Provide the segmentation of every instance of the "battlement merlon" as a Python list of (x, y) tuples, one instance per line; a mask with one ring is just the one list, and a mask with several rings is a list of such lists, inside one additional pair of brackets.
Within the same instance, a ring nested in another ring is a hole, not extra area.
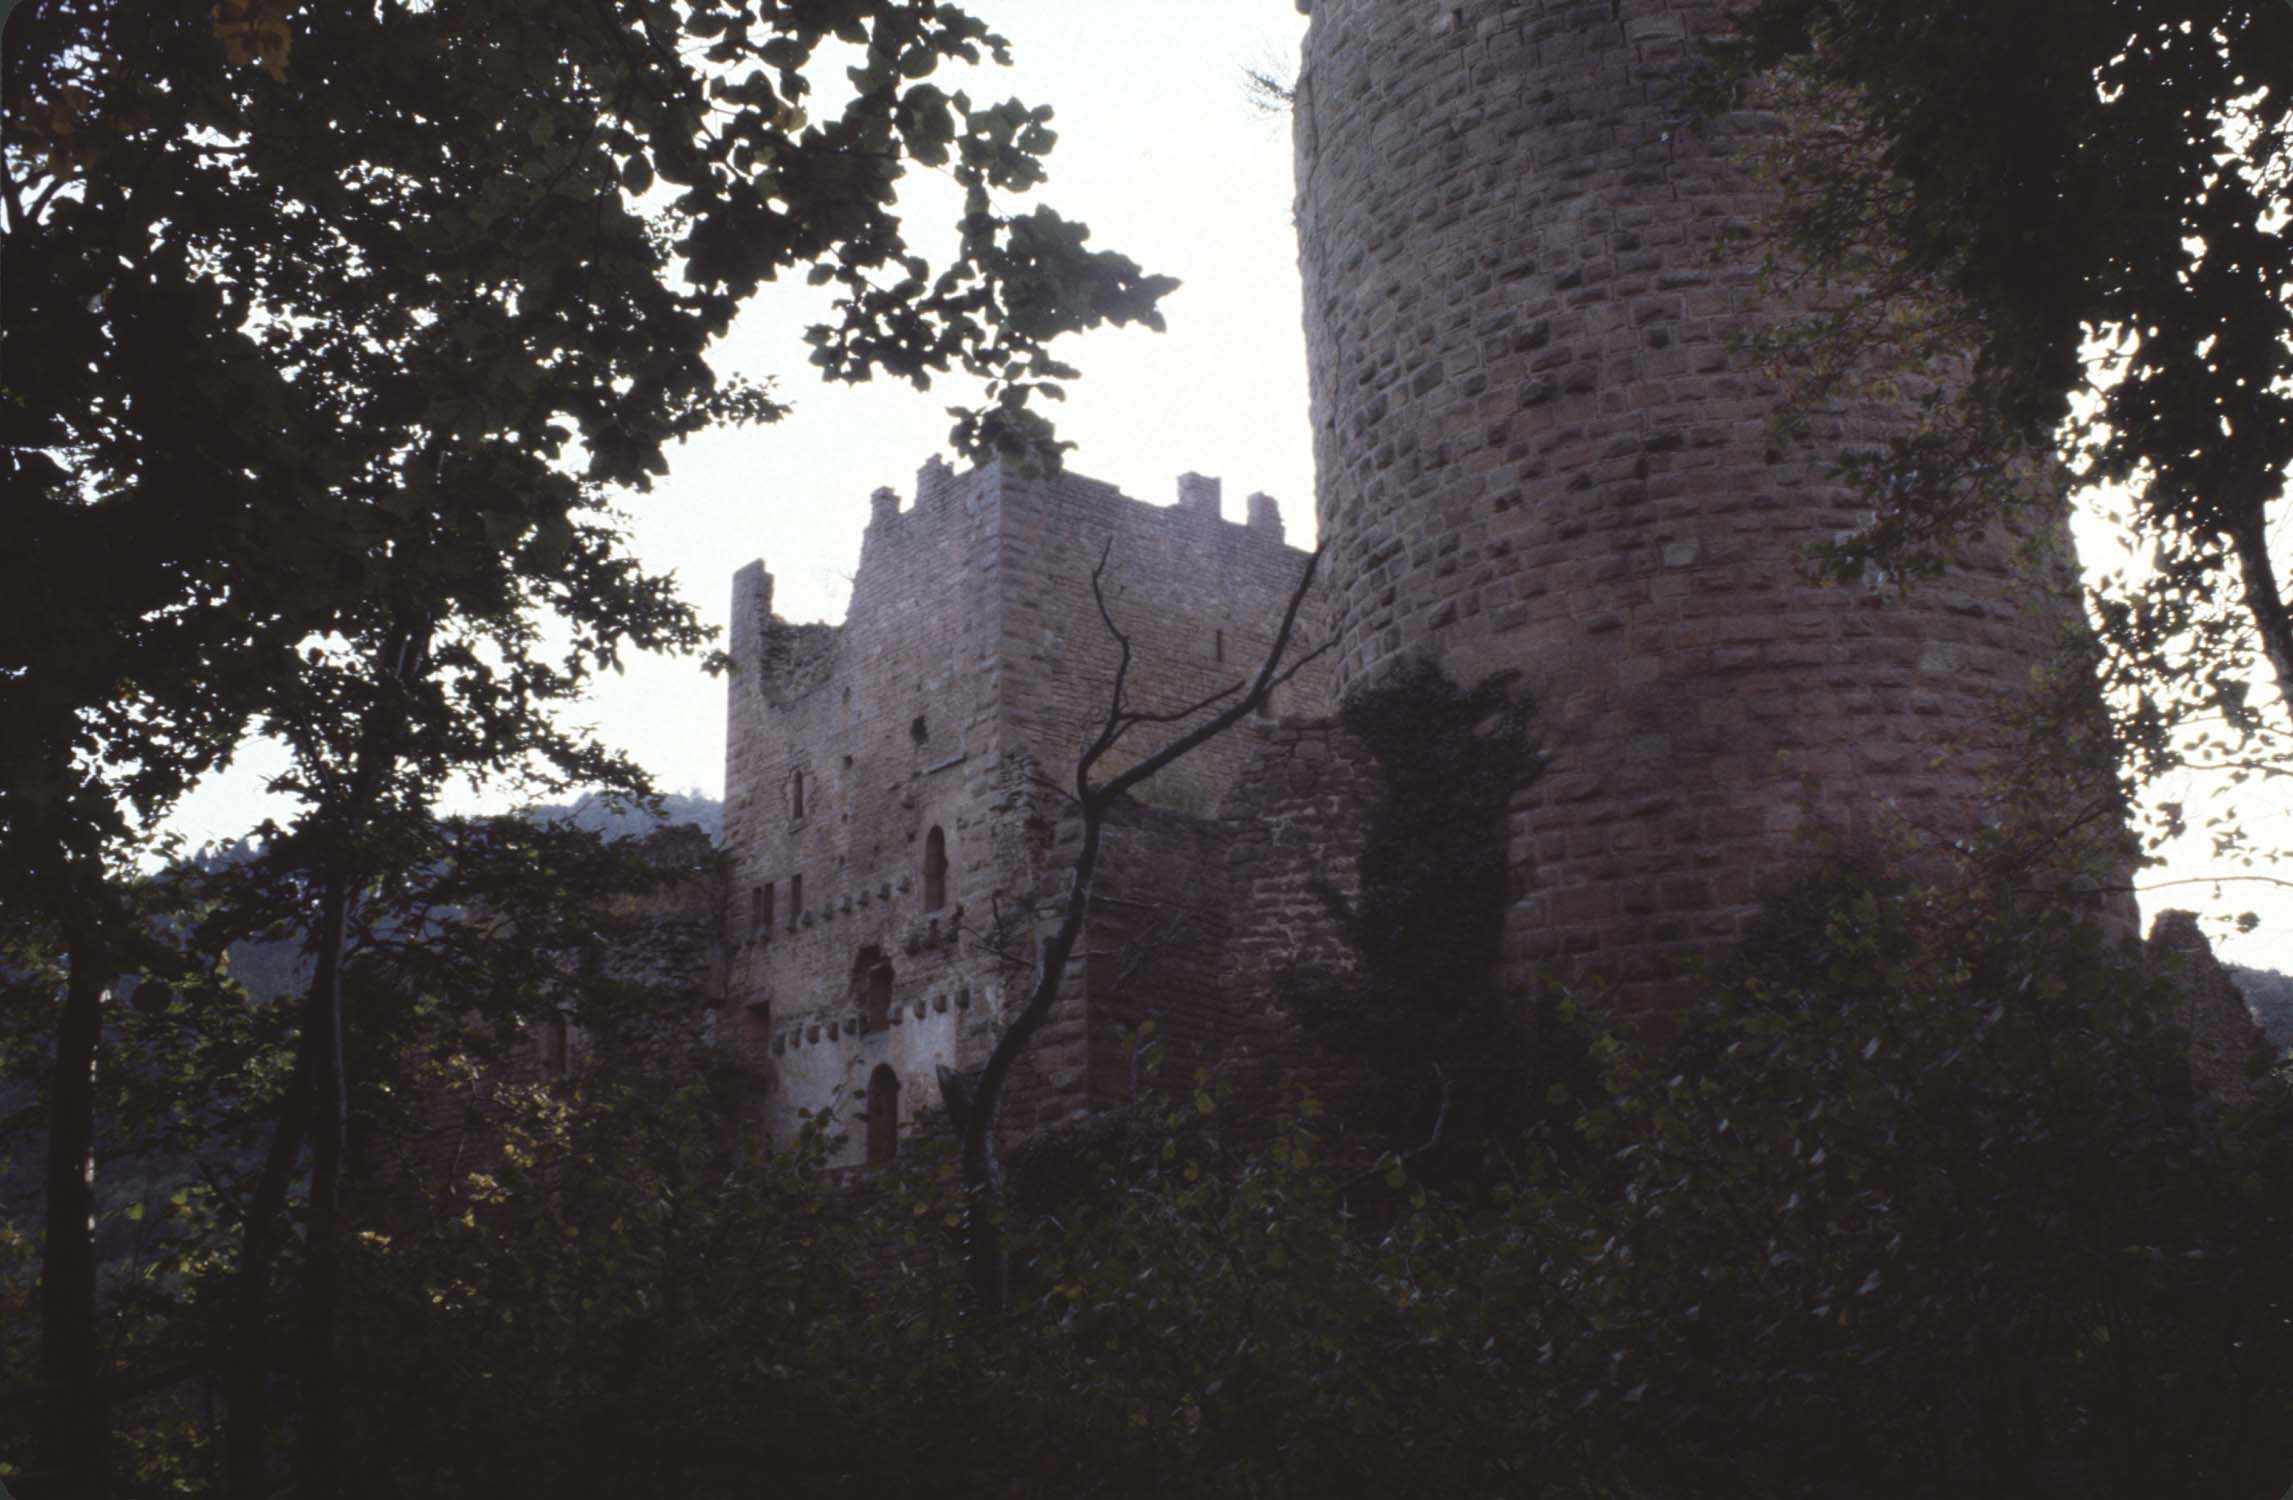
[(741, 695), (760, 693), (776, 701), (798, 696), (824, 678), (843, 627), (822, 624), (793, 624), (772, 613), (774, 579), (759, 559), (735, 572), (728, 649), (732, 664), (727, 694), (736, 701)]
[(1000, 461), (959, 473), (935, 454), (916, 471), (913, 502), (907, 504), (893, 486), (880, 486), (871, 492), (868, 522), (862, 537), (863, 558), (876, 542), (896, 538), (908, 546), (926, 538), (937, 539), (944, 535), (941, 523), (960, 524), (981, 496), (990, 493), (1003, 481), (1003, 467)]
[(734, 575), (730, 624), (727, 649), (735, 665), (736, 689), (739, 676), (753, 671), (759, 659), (762, 643), (773, 622), (774, 579), (760, 558), (738, 569)]
[(1222, 483), (1220, 479), (1189, 471), (1179, 476), (1177, 482), (1178, 506), (1181, 511), (1216, 520), (1222, 518)]
[(1285, 533), (1277, 499), (1263, 492), (1255, 492), (1247, 498), (1247, 527), (1252, 530), (1269, 533), (1275, 541), (1283, 541)]

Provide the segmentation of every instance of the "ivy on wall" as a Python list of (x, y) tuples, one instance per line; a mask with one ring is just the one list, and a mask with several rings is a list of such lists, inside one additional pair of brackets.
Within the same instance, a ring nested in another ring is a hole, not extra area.
[(1500, 978), (1501, 943), (1512, 880), (1507, 831), (1511, 798), (1538, 774), (1544, 761), (1532, 735), (1533, 707), (1508, 673), (1462, 687), (1431, 662), (1411, 659), (1347, 699), (1340, 721), (1372, 754), (1383, 776), (1383, 797), (1367, 821), (1361, 848), (1358, 895), (1322, 890), (1358, 962), (1347, 971), (1301, 970), (1284, 985), (1283, 1001), (1312, 1034), (1363, 1065), (1362, 1123), (1396, 1138), (1433, 1140), (1445, 1155), (1512, 1134), (1539, 1090), (1523, 1086), (1534, 1004), (1507, 992)]

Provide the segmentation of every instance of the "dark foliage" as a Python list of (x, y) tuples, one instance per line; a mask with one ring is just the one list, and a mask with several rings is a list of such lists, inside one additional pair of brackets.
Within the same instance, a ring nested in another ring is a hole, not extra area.
[[(2271, 549), (2293, 451), (2293, 319), (2282, 288), (2293, 278), (2293, 245), (2280, 224), (2293, 171), (2293, 10), (2280, 1), (2060, 0), (2004, 5), (1968, 0), (1767, 0), (1745, 10), (1723, 74), (1782, 121), (1752, 151), (1782, 193), (1768, 243), (1771, 282), (1820, 291), (1766, 347), (1801, 409), (1875, 396), (1920, 406), (1918, 427), (1848, 464), (1873, 502), (1874, 525), (1834, 560), (1914, 577), (2011, 522), (2018, 506), (2059, 504), (2049, 467), (2058, 447), (2080, 479), (2123, 488), (2139, 563), (2098, 583), (2095, 604), (2126, 745), (2143, 773), (2185, 760), (2243, 768), (2276, 760), (2266, 725), (2293, 697), (2293, 618)], [(2256, 680), (2274, 682), (2281, 703), (2267, 712), (2250, 702)]]
[[(1284, 1112), (1267, 1146), (1233, 1149), (1209, 1081), (1140, 1099), (1066, 1144), (1068, 1170), (1011, 1200), (1012, 1302), (990, 1319), (971, 1309), (958, 1231), (967, 1197), (952, 1149), (928, 1144), (895, 1173), (834, 1179), (811, 1139), (769, 1162), (725, 1166), (703, 1092), (599, 1075), (516, 1094), (458, 1205), (358, 1247), (349, 1312), (359, 1494), (450, 1497), (506, 1493), (748, 1495), (763, 1483), (813, 1494), (1432, 1495), (1475, 1493), (1697, 1500), (1716, 1495), (2128, 1500), (2170, 1493), (2276, 1500), (2293, 1468), (2293, 1133), (2281, 1087), (2216, 1133), (2190, 1113), (2165, 997), (2086, 931), (2042, 912), (1982, 909), (1955, 892), (1839, 870), (1786, 905), (1663, 1053), (1581, 1026), (1602, 1092), (1523, 1136), (1477, 1180), (1437, 1188), (1389, 1156), (1376, 1183), (1326, 1169), (1312, 1104)], [(198, 1454), (195, 1420), (149, 1451)]]
[(1359, 964), (1342, 974), (1301, 973), (1286, 981), (1284, 1003), (1308, 1028), (1365, 1065), (1373, 1083), (1367, 1103), (1372, 1127), (1395, 1138), (1423, 1139), (1439, 1123), (1442, 1155), (1454, 1168), (1526, 1126), (1555, 1058), (1528, 1045), (1524, 1026), (1539, 1000), (1507, 994), (1497, 977), (1510, 882), (1506, 826), (1512, 795), (1536, 775), (1541, 761), (1531, 738), (1532, 709), (1509, 677), (1460, 688), (1433, 663), (1411, 657), (1375, 686), (1351, 696), (1342, 711), (1343, 726), (1371, 751), (1383, 776), (1383, 795), (1363, 835), (1358, 896), (1324, 890)]
[[(627, 557), (615, 501), (665, 472), (668, 445), (712, 425), (777, 415), (764, 389), (717, 375), (711, 348), (758, 285), (797, 272), (840, 293), (807, 344), (828, 379), (982, 377), (990, 400), (957, 426), (965, 452), (1056, 454), (1031, 401), (1074, 373), (1049, 352), (1058, 335), (1108, 323), (1153, 323), (1168, 281), (1088, 245), (1085, 227), (1009, 200), (1042, 182), (1049, 109), (975, 100), (932, 81), (944, 66), (1006, 53), (981, 20), (937, 0), (552, 4), (521, 0), (318, 7), (254, 0), (191, 8), (142, 0), (34, 0), (9, 11), (0, 139), (0, 467), (15, 546), (0, 558), (0, 935), (11, 968), (52, 974), (41, 1383), (50, 1408), (36, 1461), (52, 1490), (103, 1491), (105, 1381), (90, 1190), (113, 981), (156, 974), (167, 946), (143, 921), (135, 862), (176, 800), (259, 728), (291, 755), (272, 787), (301, 804), (291, 828), (266, 830), (264, 862), (281, 901), (300, 904), (313, 962), (287, 1079), (237, 1091), (275, 1105), (264, 1169), (242, 1207), (240, 1358), (229, 1377), (231, 1483), (250, 1492), (269, 1482), (266, 1343), (272, 1260), (297, 1235), (304, 1255), (297, 1485), (323, 1497), (341, 1484), (335, 1325), (353, 1066), (376, 1055), (349, 954), (363, 924), (432, 868), (435, 801), (451, 778), (643, 795), (646, 777), (562, 715), (627, 650), (696, 651), (708, 634), (671, 587)], [(948, 258), (931, 265), (904, 234), (895, 185), (913, 165), (948, 172), (965, 193)], [(306, 1148), (313, 1167), (301, 1224), (285, 1216)]]

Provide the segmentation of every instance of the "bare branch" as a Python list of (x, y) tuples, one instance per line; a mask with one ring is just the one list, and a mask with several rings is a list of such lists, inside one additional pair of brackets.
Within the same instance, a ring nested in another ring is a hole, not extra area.
[[(1246, 690), (1223, 710), (1104, 783), (1093, 785), (1089, 774), (1127, 728), (1123, 697), (1133, 656), (1131, 642), (1114, 620), (1105, 596), (1104, 579), (1113, 546), (1110, 538), (1089, 580), (1102, 622), (1120, 649), (1105, 721), (1076, 764), (1075, 787), (1082, 832), (1057, 928), (1038, 950), (1029, 997), (1006, 1026), (976, 1078), (961, 1080), (961, 1167), (970, 1199), (965, 1216), (966, 1257), (976, 1304), (982, 1311), (999, 1312), (1006, 1304), (1005, 1260), (998, 1223), (1002, 1184), (992, 1140), (1002, 1092), (1011, 1070), (1055, 1006), (1066, 971), (1087, 920), (1105, 820), (1118, 797), (1260, 709), (1274, 686), (1295, 674), (1304, 661), (1283, 668), (1296, 625), (1319, 568), (1320, 550), (1310, 555), (1286, 604), (1276, 636)], [(1304, 658), (1309, 661), (1328, 648), (1326, 643)], [(944, 1078), (942, 1094), (957, 1102)], [(1208, 701), (1231, 697), (1231, 689)]]
[(1212, 706), (1221, 700), (1245, 689), (1246, 683), (1238, 681), (1184, 708), (1161, 713), (1137, 712), (1124, 715), (1124, 728), (1139, 724), (1152, 724), (1180, 722)]
[(1073, 805), (1076, 801), (1075, 795), (1069, 787), (1037, 772), (1030, 772), (1028, 779), (1030, 785), (1042, 790), (1047, 790), (1069, 805)]
[(2104, 888), (2116, 892), (2144, 893), (2188, 885), (2216, 885), (2238, 883), (2266, 885), (2275, 888), (2293, 889), (2293, 879), (2260, 874), (2200, 876), (2151, 882), (2142, 882)]
[(1132, 657), (1130, 638), (1116, 625), (1106, 600), (1103, 583), (1113, 544), (1111, 535), (1102, 549), (1102, 556), (1090, 575), (1092, 595), (1103, 625), (1119, 647), (1117, 668), (1110, 688), (1107, 718), (1100, 731), (1078, 760), (1075, 779), (1078, 799), (1087, 799), (1090, 791), (1088, 772), (1112, 747), (1121, 734), (1125, 688)]
[[(1104, 803), (1116, 798), (1259, 710), (1277, 683), (1288, 679), (1280, 670), (1299, 616), (1316, 575), (1321, 554), (1319, 548), (1308, 557), (1301, 576), (1287, 603), (1277, 634), (1247, 692), (1222, 712), (1179, 737), (1099, 787), (1084, 787), (1086, 805), (1095, 797)], [(1314, 657), (1329, 649), (1327, 643), (1315, 649)], [(1305, 664), (1302, 660), (1291, 668), (1292, 673)]]

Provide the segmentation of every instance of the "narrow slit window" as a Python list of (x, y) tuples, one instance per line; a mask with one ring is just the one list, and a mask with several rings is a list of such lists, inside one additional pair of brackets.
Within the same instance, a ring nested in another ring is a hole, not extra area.
[(1225, 641), (1223, 629), (1214, 631), (1214, 660), (1219, 663), (1223, 663), (1226, 659)]
[(757, 941), (769, 941), (775, 918), (775, 888), (773, 882), (767, 882), (753, 888), (751, 894), (751, 930)]
[(802, 874), (793, 874), (790, 880), (790, 922), (792, 926), (798, 921), (802, 913), (804, 899)]
[(792, 773), (790, 801), (792, 820), (802, 820), (805, 815), (805, 781), (804, 774), (800, 769)]
[(880, 964), (871, 970), (867, 982), (865, 1002), (864, 1031), (872, 1033), (888, 1027), (893, 984), (893, 971), (889, 964)]
[(948, 864), (943, 831), (935, 826), (930, 830), (926, 840), (923, 865), (924, 903), (926, 910), (938, 910), (946, 905), (946, 879)]
[(878, 947), (870, 945), (855, 952), (849, 984), (850, 1003), (858, 1010), (858, 1029), (864, 1033), (874, 1033), (888, 1025), (893, 985), (893, 970)]

